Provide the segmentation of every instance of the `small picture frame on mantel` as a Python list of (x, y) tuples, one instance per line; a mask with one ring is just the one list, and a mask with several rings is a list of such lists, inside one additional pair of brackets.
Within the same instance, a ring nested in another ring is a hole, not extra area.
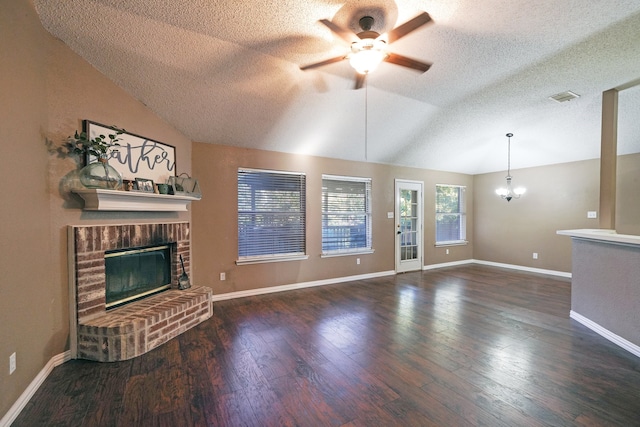
[(173, 176), (168, 179), (169, 190), (169, 194), (187, 196), (194, 197), (200, 199), (202, 195), (199, 185), (198, 180), (189, 176), (187, 173), (183, 173), (176, 177)]
[(136, 185), (136, 189), (141, 192), (152, 193), (156, 192), (155, 191), (155, 186), (153, 180), (149, 179), (141, 178), (135, 178)]
[(125, 179), (124, 178), (122, 187), (124, 191), (134, 191), (136, 190), (135, 181), (131, 180), (127, 180)]

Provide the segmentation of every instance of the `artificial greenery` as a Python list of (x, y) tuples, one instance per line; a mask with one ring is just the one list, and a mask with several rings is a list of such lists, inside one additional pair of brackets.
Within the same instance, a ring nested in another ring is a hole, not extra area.
[(73, 137), (68, 137), (67, 144), (68, 151), (73, 154), (94, 156), (98, 158), (104, 157), (110, 148), (120, 146), (117, 142), (121, 140), (120, 135), (124, 133), (125, 129), (120, 129), (116, 127), (113, 126), (109, 127), (116, 132), (106, 135), (99, 135), (93, 138), (89, 138), (88, 134), (84, 131), (80, 132), (76, 131)]

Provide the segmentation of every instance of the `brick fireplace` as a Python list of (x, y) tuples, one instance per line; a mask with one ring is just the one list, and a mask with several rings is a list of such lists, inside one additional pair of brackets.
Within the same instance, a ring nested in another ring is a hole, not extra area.
[[(211, 289), (206, 287), (192, 287), (185, 290), (177, 290), (178, 278), (181, 274), (180, 255), (183, 259), (186, 272), (190, 274), (190, 230), (188, 222), (166, 223), (76, 226), (69, 226), (70, 309), (71, 347), (72, 357), (108, 362), (130, 359), (149, 351), (212, 316)], [(147, 297), (107, 311), (106, 304), (105, 252), (110, 251), (152, 245), (169, 245), (171, 249), (171, 289)]]

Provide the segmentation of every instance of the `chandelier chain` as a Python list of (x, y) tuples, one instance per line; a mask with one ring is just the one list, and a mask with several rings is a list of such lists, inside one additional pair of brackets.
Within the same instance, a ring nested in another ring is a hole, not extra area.
[(508, 138), (508, 150), (507, 154), (508, 158), (507, 169), (506, 184), (506, 188), (498, 188), (495, 193), (508, 202), (514, 198), (518, 199), (526, 191), (523, 187), (519, 187), (514, 189), (512, 187), (512, 178), (510, 173), (511, 165), (511, 137), (514, 135), (510, 133), (505, 134)]
[(512, 137), (508, 136), (508, 172), (507, 176), (510, 176), (510, 138)]

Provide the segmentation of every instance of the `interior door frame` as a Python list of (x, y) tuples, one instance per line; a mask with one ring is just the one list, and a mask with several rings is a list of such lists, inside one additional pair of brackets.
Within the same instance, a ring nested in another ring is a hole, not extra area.
[[(395, 267), (396, 274), (404, 272), (422, 270), (424, 262), (424, 182), (420, 181), (401, 179), (396, 178), (394, 187), (395, 197), (394, 245)], [(403, 262), (400, 258), (400, 237), (398, 233), (400, 220), (400, 193), (402, 189), (418, 190), (418, 219), (417, 223), (418, 231), (418, 240), (417, 238), (418, 254), (417, 259), (411, 262)]]

